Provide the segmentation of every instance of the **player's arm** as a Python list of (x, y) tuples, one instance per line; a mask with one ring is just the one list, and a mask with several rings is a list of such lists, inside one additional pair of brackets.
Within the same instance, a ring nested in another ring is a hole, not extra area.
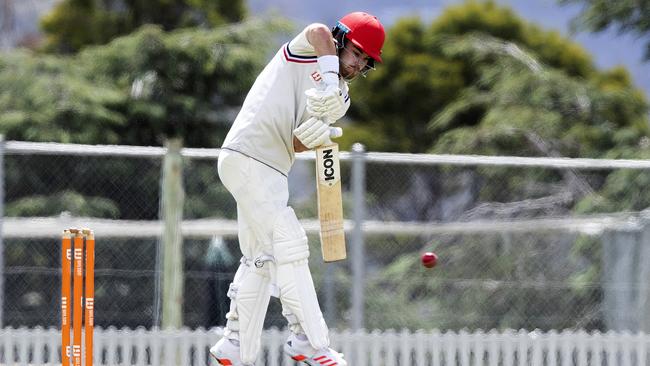
[(343, 116), (347, 110), (348, 106), (342, 92), (339, 87), (340, 72), (339, 67), (339, 58), (337, 54), (336, 44), (328, 27), (319, 23), (313, 23), (304, 30), (307, 40), (313, 48), (315, 53), (318, 57), (318, 67), (324, 86), (318, 89), (313, 88), (306, 91), (307, 99), (307, 110), (311, 115), (327, 121), (331, 123), (335, 122)]
[(307, 40), (313, 48), (318, 58), (318, 66), (325, 85), (330, 85), (338, 87), (339, 79), (339, 59), (337, 55), (335, 42), (328, 27), (319, 23), (313, 23), (305, 28), (305, 33)]
[[(331, 103), (327, 103), (321, 95), (317, 95), (316, 88), (307, 92), (308, 100), (308, 110), (313, 117), (306, 121), (294, 131), (293, 143), (294, 151), (299, 152), (309, 150), (321, 145), (331, 143), (330, 137), (337, 137), (342, 134), (341, 129), (328, 126), (335, 121), (343, 114), (335, 110), (335, 118), (331, 118), (331, 114), (326, 113), (331, 110)], [(331, 86), (337, 99), (342, 99), (341, 94), (338, 88), (339, 76), (339, 61), (336, 52), (336, 46), (330, 30), (327, 26), (319, 23), (314, 23), (306, 27), (305, 32), (307, 40), (313, 48), (318, 58), (319, 69), (326, 86)], [(312, 101), (313, 97), (317, 99), (317, 102)], [(313, 108), (315, 104), (317, 108)]]
[(297, 153), (307, 151), (311, 149), (307, 148), (294, 134), (293, 139), (293, 147), (295, 152)]
[(336, 50), (334, 41), (330, 29), (326, 25), (318, 23), (314, 23), (306, 27), (306, 33), (307, 41), (313, 46), (315, 52), (318, 57), (326, 55), (332, 55), (336, 56)]

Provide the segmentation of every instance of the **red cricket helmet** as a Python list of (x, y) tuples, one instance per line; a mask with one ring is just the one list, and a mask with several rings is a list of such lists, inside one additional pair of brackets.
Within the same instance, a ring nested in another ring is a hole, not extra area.
[(345, 34), (345, 38), (350, 41), (356, 46), (362, 50), (374, 60), (378, 62), (382, 62), (381, 56), (381, 51), (385, 38), (385, 33), (384, 28), (377, 17), (364, 12), (353, 12), (342, 17), (338, 22), (336, 27)]

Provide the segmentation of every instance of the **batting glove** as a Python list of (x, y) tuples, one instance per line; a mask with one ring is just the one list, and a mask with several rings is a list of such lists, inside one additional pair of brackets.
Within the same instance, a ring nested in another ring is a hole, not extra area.
[(344, 116), (347, 110), (345, 100), (338, 85), (330, 84), (323, 90), (319, 90), (315, 88), (312, 88), (305, 91), (307, 98), (307, 110), (309, 114), (315, 117), (329, 121), (334, 122), (338, 120)]
[(317, 118), (312, 117), (297, 127), (293, 132), (297, 139), (305, 146), (310, 149), (312, 149), (322, 145), (328, 145), (332, 143), (331, 138), (334, 138), (342, 136), (342, 129), (339, 127), (330, 127), (329, 124)]

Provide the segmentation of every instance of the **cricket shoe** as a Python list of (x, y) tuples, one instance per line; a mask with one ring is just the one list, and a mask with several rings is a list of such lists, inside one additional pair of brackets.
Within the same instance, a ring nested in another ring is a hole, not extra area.
[(210, 353), (216, 360), (219, 365), (224, 366), (254, 366), (250, 364), (245, 364), (241, 361), (240, 354), (240, 347), (231, 342), (228, 338), (223, 337), (212, 347), (210, 349)]
[(292, 333), (284, 345), (284, 350), (293, 360), (301, 362), (311, 366), (347, 366), (347, 362), (344, 360), (343, 355), (335, 351), (330, 348), (326, 348), (318, 350), (312, 347), (308, 340), (302, 340)]

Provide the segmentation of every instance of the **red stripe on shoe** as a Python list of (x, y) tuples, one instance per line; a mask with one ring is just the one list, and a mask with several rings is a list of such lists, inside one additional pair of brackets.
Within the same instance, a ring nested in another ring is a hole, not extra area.
[(334, 361), (328, 358), (325, 359), (321, 361), (319, 361), (320, 364), (325, 365), (330, 365), (331, 361), (332, 362)]
[(303, 361), (308, 358), (307, 357), (303, 355), (295, 355), (297, 356), (292, 356), (292, 359), (296, 361)]
[(232, 366), (232, 364), (230, 360), (228, 359), (218, 359), (217, 357), (217, 362), (218, 362), (223, 366)]
[(324, 356), (320, 356), (314, 359), (316, 361), (318, 361), (326, 357), (327, 356), (322, 355)]

